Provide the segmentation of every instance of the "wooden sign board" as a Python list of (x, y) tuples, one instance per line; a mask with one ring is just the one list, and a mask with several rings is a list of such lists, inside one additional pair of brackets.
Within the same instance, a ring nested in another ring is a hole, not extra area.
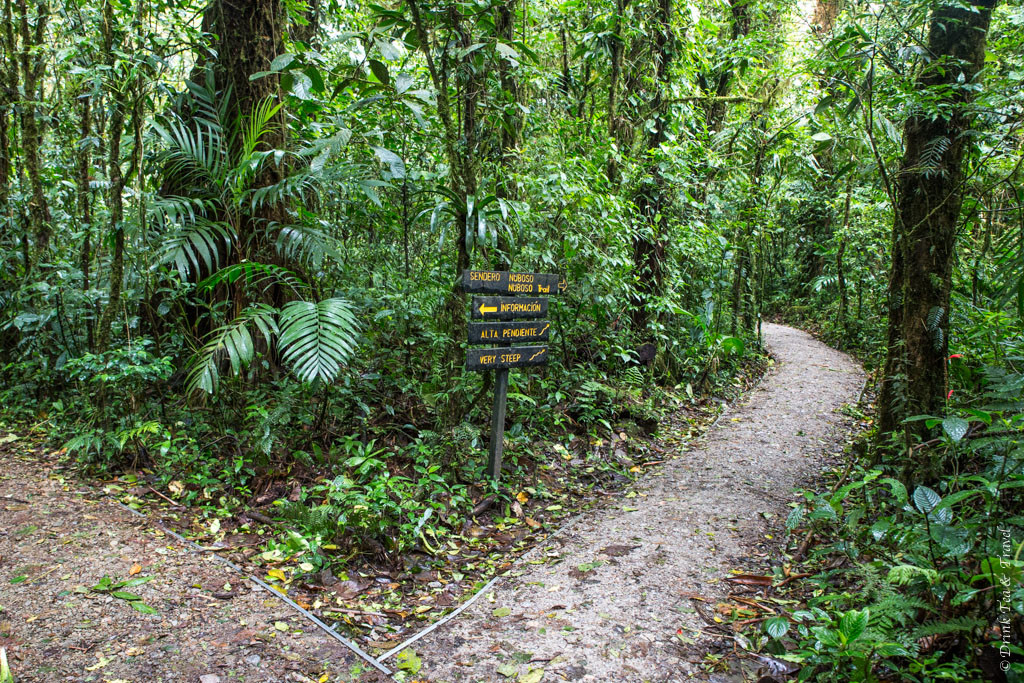
[(548, 309), (548, 298), (484, 297), (474, 297), (471, 306), (471, 318), (475, 319), (506, 320), (517, 318), (528, 318), (533, 319), (546, 317)]
[(517, 347), (509, 347), (468, 349), (466, 353), (466, 369), (473, 371), (504, 370), (515, 368), (537, 366), (548, 364), (548, 346), (519, 346)]
[(496, 344), (506, 344), (514, 342), (537, 342), (548, 341), (550, 334), (550, 323), (546, 321), (538, 321), (534, 322), (522, 322), (468, 323), (468, 343), (473, 344), (487, 343)]
[(497, 271), (482, 271), (464, 270), (462, 286), (464, 291), (470, 293), (504, 294), (509, 295), (555, 295), (560, 294), (567, 288), (567, 281), (556, 274)]

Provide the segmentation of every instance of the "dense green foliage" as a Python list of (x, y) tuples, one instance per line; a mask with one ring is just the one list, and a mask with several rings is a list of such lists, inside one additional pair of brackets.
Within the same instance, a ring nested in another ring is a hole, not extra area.
[(821, 593), (765, 640), (774, 653), (786, 643), (808, 679), (875, 680), (897, 670), (902, 680), (976, 680), (994, 673), (1003, 636), (1011, 640), (1019, 678), (1024, 594), (1020, 587), (1024, 328), (1024, 11), (1018, 1), (947, 6), (918, 0), (872, 4), (615, 0), (351, 3), (255, 0), (251, 16), (233, 17), (221, 4), (84, 0), (55, 4), (5, 0), (0, 43), (0, 371), (5, 420), (38, 428), (89, 469), (118, 472), (134, 466), (186, 503), (234, 510), (288, 480), (305, 484), (279, 512), (303, 533), (288, 538), (327, 564), (324, 544), (391, 557), (466, 520), (482, 477), (491, 377), (462, 370), (467, 301), (456, 285), (466, 266), (564, 274), (570, 289), (552, 302), (552, 362), (546, 369), (513, 373), (509, 395), (508, 476), (517, 483), (549, 457), (544, 440), (568, 433), (601, 439), (623, 420), (650, 425), (667, 407), (713, 395), (757, 349), (759, 321), (772, 316), (809, 327), (865, 360), (881, 393), (881, 427), (834, 492), (810, 492), (789, 523), (821, 538), (809, 561), (845, 554), (849, 563), (817, 575)]

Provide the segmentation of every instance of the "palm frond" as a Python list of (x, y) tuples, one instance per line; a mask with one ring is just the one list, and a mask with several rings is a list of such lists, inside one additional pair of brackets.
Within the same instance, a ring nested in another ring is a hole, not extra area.
[(224, 267), (198, 284), (199, 292), (211, 290), (221, 284), (232, 284), (242, 279), (246, 284), (261, 288), (263, 292), (275, 285), (282, 285), (291, 289), (295, 294), (308, 290), (309, 285), (305, 282), (294, 272), (282, 266), (248, 261), (243, 262)]
[(315, 193), (319, 185), (319, 178), (313, 172), (298, 172), (289, 175), (275, 183), (253, 189), (249, 196), (251, 204), (251, 210), (255, 211), (261, 207), (278, 205), (288, 200), (305, 200), (307, 193)]
[(245, 122), (243, 130), (242, 147), (241, 151), (243, 160), (253, 156), (263, 137), (272, 131), (274, 127), (272, 123), (273, 118), (279, 110), (281, 105), (274, 102), (273, 98), (267, 97), (258, 103), (251, 115)]
[(305, 263), (319, 270), (325, 258), (331, 258), (341, 262), (342, 256), (333, 245), (333, 240), (321, 230), (307, 225), (299, 224), (289, 224), (280, 227), (275, 245), (277, 253), (289, 262)]
[(223, 254), (228, 252), (235, 240), (235, 233), (229, 224), (221, 221), (213, 221), (197, 216), (195, 221), (184, 225), (165, 237), (161, 262), (173, 263), (184, 279), (195, 273), (214, 271), (219, 267)]
[(221, 184), (227, 168), (228, 147), (220, 127), (214, 123), (198, 118), (189, 123), (175, 117), (169, 117), (152, 123), (153, 130), (164, 146), (164, 150), (157, 157), (164, 165), (166, 174), (174, 176), (179, 184), (207, 188)]
[(263, 304), (256, 304), (245, 310), (230, 323), (216, 330), (211, 338), (193, 358), (187, 379), (187, 387), (190, 392), (201, 390), (211, 394), (216, 391), (219, 381), (219, 364), (224, 355), (228, 358), (233, 374), (238, 374), (251, 363), (254, 356), (254, 344), (250, 326), (254, 327), (267, 339), (272, 338), (278, 331), (276, 320), (277, 311), (274, 307)]
[(286, 304), (281, 311), (280, 322), (281, 335), (279, 340), (283, 359), (303, 382), (312, 382), (318, 379), (329, 382), (335, 378), (354, 352), (358, 325), (351, 307), (347, 301), (339, 298), (333, 298), (318, 302), (296, 301)]

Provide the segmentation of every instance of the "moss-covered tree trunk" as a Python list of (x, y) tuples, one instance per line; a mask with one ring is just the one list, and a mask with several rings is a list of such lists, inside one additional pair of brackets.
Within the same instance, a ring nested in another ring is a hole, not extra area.
[[(948, 5), (937, 6), (930, 17), (927, 49), (931, 56), (918, 77), (917, 88), (924, 96), (904, 124), (905, 151), (897, 181), (897, 202), (893, 235), (894, 266), (890, 280), (890, 345), (885, 369), (886, 376), (879, 402), (879, 426), (882, 431), (895, 431), (905, 417), (921, 414), (941, 415), (947, 396), (947, 367), (951, 277), (957, 228), (963, 196), (963, 162), (971, 121), (969, 109), (975, 78), (984, 63), (986, 39), (994, 3), (974, 3), (971, 8)], [(908, 441), (927, 436), (924, 421), (906, 423), (902, 431)]]
[[(286, 18), (282, 0), (251, 0), (242, 3), (214, 0), (204, 13), (204, 28), (217, 37), (213, 46), (217, 59), (207, 64), (213, 70), (217, 87), (231, 95), (231, 111), (239, 118), (240, 130), (251, 120), (260, 104), (267, 100), (276, 101), (281, 97), (279, 78), (274, 74), (251, 80), (254, 73), (270, 71), (273, 59), (284, 51), (283, 36)], [(274, 261), (269, 225), (284, 218), (285, 206), (263, 206), (237, 226), (240, 249), (237, 259)], [(287, 138), (286, 120), (282, 108), (274, 118), (268, 130), (261, 139), (260, 149), (285, 149)], [(272, 162), (263, 166), (252, 187), (256, 189), (276, 183), (283, 178), (285, 169)], [(235, 144), (242, 144), (240, 134)], [(243, 301), (237, 301), (236, 307), (244, 305)]]
[(654, 317), (653, 301), (664, 292), (664, 240), (669, 202), (667, 181), (663, 173), (659, 151), (662, 144), (667, 141), (670, 123), (667, 91), (669, 87), (669, 70), (673, 48), (671, 21), (671, 0), (657, 0), (655, 7), (653, 43), (651, 53), (654, 63), (654, 77), (653, 92), (648, 108), (652, 122), (648, 127), (646, 143), (646, 174), (634, 199), (640, 219), (633, 242), (634, 290), (632, 294), (631, 322), (634, 332), (642, 343), (653, 343), (655, 339), (649, 327)]
[(35, 262), (44, 262), (48, 259), (49, 245), (52, 234), (52, 221), (42, 179), (40, 152), (43, 141), (43, 128), (40, 124), (37, 103), (43, 99), (42, 83), (46, 64), (45, 52), (40, 49), (44, 42), (46, 24), (49, 17), (48, 3), (44, 1), (37, 4), (34, 14), (31, 18), (26, 0), (19, 0), (18, 5), (21, 42), (20, 62), (24, 101), (21, 108), (22, 156), (30, 188), (29, 213), (32, 234), (35, 240)]
[(113, 237), (113, 247), (109, 269), (109, 286), (108, 299), (97, 325), (95, 342), (98, 352), (106, 351), (111, 336), (113, 321), (120, 313), (124, 271), (125, 243), (123, 196), (125, 181), (121, 166), (121, 140), (125, 122), (125, 109), (124, 84), (117, 78), (115, 50), (121, 38), (111, 1), (107, 0), (104, 4), (102, 18), (103, 52), (109, 72), (107, 85), (108, 95), (106, 99), (110, 107), (110, 116), (107, 128), (108, 139), (107, 178), (108, 182), (107, 203), (109, 218), (110, 233)]
[[(0, 33), (0, 71), (4, 72), (0, 80), (0, 244), (11, 245), (16, 243), (14, 214), (9, 201), (12, 175), (13, 123), (11, 116), (13, 111), (14, 95), (17, 91), (17, 71), (14, 56), (14, 33), (11, 0), (4, 0), (3, 11), (3, 29)], [(4, 268), (4, 279), (9, 275), (10, 268)]]

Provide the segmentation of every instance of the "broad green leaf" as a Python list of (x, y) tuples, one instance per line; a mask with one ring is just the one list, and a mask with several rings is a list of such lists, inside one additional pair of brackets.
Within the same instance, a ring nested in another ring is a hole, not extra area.
[(527, 673), (523, 675), (518, 679), (519, 683), (540, 683), (544, 677), (545, 669), (530, 669)]
[(400, 670), (409, 672), (411, 674), (417, 674), (422, 667), (422, 661), (412, 649), (407, 649), (400, 652), (396, 657), (396, 667)]
[(970, 550), (973, 545), (968, 530), (961, 528), (949, 526), (945, 524), (933, 524), (931, 527), (931, 533), (932, 539), (938, 543), (946, 552), (947, 555), (955, 557), (964, 555)]
[(379, 82), (385, 85), (389, 85), (391, 80), (387, 66), (381, 62), (375, 59), (371, 59), (369, 62), (370, 69)]
[(941, 501), (941, 497), (933, 490), (925, 486), (918, 486), (914, 492), (914, 501), (915, 505), (919, 511), (926, 514), (932, 511)]
[(952, 416), (945, 418), (942, 422), (943, 431), (951, 438), (954, 443), (961, 441), (969, 429), (969, 425), (967, 421), (959, 417)]
[(866, 629), (869, 621), (869, 609), (862, 610), (852, 610), (844, 614), (840, 621), (839, 631), (844, 637), (846, 643), (850, 643), (856, 640), (862, 636)]
[(285, 53), (276, 57), (271, 63), (271, 71), (281, 71), (289, 67), (295, 61), (295, 55), (291, 53)]
[(778, 639), (783, 637), (788, 632), (789, 626), (789, 620), (785, 617), (774, 617), (767, 619), (764, 623), (764, 627), (765, 631), (771, 638)]
[(118, 590), (109, 593), (114, 597), (129, 601), (142, 600), (141, 596), (125, 591)]
[(513, 661), (506, 661), (497, 667), (496, 672), (507, 678), (514, 678), (518, 677), (519, 670), (518, 669), (518, 665)]

